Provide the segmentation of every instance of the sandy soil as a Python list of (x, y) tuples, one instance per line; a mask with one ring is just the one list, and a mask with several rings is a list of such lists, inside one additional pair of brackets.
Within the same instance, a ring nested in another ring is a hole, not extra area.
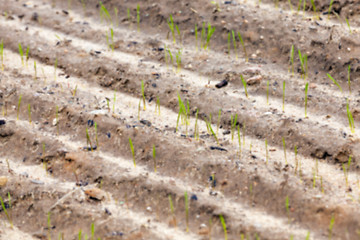
[[(298, 11), (298, 1), (234, 1), (103, 0), (109, 16), (102, 11), (98, 1), (25, 0), (13, 1), (0, 0), (0, 42), (4, 43), (3, 62), (0, 55), (0, 167), (0, 194), (9, 217), (0, 208), (0, 239), (80, 239), (99, 239), (296, 239), (358, 239), (360, 230), (359, 214), (360, 192), (359, 170), (360, 150), (358, 123), (360, 119), (360, 72), (359, 3), (352, 1), (334, 1), (331, 11), (327, 0), (315, 0), (315, 8), (308, 3)], [(203, 23), (206, 35), (209, 22), (215, 30), (206, 50), (201, 48)], [(175, 31), (175, 44), (167, 22), (171, 13), (181, 35)], [(307, 57), (306, 77), (304, 77), (298, 50)], [(179, 96), (185, 105), (186, 114), (179, 118)], [(355, 130), (349, 129), (349, 111), (354, 119)], [(175, 55), (181, 50), (181, 64), (178, 70)], [(130, 137), (134, 147), (135, 168), (129, 141)], [(289, 59), (294, 45), (294, 65)], [(24, 53), (23, 60), (18, 52), (20, 43)], [(140, 7), (139, 24), (136, 17), (138, 3)], [(327, 75), (328, 73), (338, 82), (339, 88)], [(194, 29), (195, 25), (199, 28), (197, 41)], [(233, 43), (232, 30), (235, 34), (236, 50)], [(226, 227), (226, 235), (221, 221), (223, 217)], [(245, 90), (241, 76), (248, 83)], [(242, 34), (243, 46), (237, 33)], [(305, 117), (305, 97), (307, 102)]]

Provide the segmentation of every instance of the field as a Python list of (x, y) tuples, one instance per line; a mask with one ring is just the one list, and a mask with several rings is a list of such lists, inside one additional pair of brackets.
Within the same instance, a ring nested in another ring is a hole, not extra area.
[(0, 240), (32, 239), (179, 239), (183, 240), (208, 239), (360, 239), (360, 134), (360, 82), (360, 2), (345, 0), (312, 0), (308, 1), (286, 0), (179, 1), (175, 0), (67, 0), (22, 0), (14, 1), (0, 0), (0, 214)]

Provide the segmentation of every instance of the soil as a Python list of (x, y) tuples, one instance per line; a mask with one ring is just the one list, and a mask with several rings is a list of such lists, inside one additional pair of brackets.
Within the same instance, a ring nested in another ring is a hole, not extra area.
[[(314, 1), (315, 8), (309, 3), (297, 11), (298, 0), (289, 1), (251, 0), (242, 1), (108, 0), (101, 1), (109, 13), (102, 11), (99, 1), (24, 0), (14, 1), (1, 0), (0, 39), (4, 44), (3, 62), (0, 57), (0, 104), (2, 111), (0, 121), (0, 194), (6, 209), (0, 208), (0, 239), (226, 239), (221, 218), (225, 222), (227, 239), (358, 239), (360, 230), (360, 183), (359, 179), (360, 139), (358, 124), (360, 117), (360, 70), (359, 3), (352, 1), (334, 1), (330, 13), (328, 0)], [(201, 32), (208, 33), (209, 22), (215, 29), (207, 48), (202, 49)], [(175, 44), (168, 23), (170, 13), (181, 34), (175, 33)], [(302, 67), (299, 53), (307, 57), (307, 66)], [(349, 116), (353, 117), (355, 128), (349, 128)], [(178, 52), (182, 52), (179, 69), (176, 61)], [(136, 22), (138, 4), (140, 8), (140, 23)], [(294, 45), (294, 63), (289, 59)], [(23, 58), (19, 53), (19, 43), (23, 51)], [(179, 117), (180, 108), (187, 112)], [(327, 75), (336, 80), (336, 85)], [(233, 44), (233, 30), (236, 48)], [(130, 138), (134, 149), (132, 154)]]

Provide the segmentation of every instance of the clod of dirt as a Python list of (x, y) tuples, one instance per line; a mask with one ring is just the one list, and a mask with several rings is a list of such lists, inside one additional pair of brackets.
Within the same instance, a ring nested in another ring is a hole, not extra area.
[(3, 125), (7, 124), (5, 123), (7, 122), (3, 119), (0, 119), (0, 126)]
[(9, 122), (9, 123), (5, 125), (6, 124), (0, 124), (0, 137), (5, 137), (12, 136), (14, 134), (14, 130), (16, 127), (14, 123), (13, 122)]
[(228, 85), (228, 81), (226, 80), (222, 80), (221, 82), (215, 85), (216, 88), (220, 88), (224, 87)]
[(0, 187), (2, 187), (6, 185), (8, 180), (9, 179), (5, 176), (0, 176)]
[(262, 77), (261, 75), (258, 75), (250, 78), (246, 81), (247, 83), (247, 85), (256, 85), (261, 83)]
[(140, 124), (141, 123), (149, 127), (151, 126), (151, 122), (147, 120), (140, 120)]
[(224, 151), (228, 151), (224, 148), (223, 148), (215, 146), (210, 146), (210, 150), (215, 150)]
[(104, 191), (98, 188), (90, 188), (92, 189), (88, 189), (84, 191), (86, 195), (87, 195), (89, 199), (91, 199), (99, 201), (105, 200), (106, 196)]

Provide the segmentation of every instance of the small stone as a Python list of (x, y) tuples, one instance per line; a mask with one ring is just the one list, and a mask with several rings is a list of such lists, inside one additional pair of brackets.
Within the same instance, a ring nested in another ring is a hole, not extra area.
[(57, 125), (57, 119), (55, 117), (52, 122), (52, 125), (55, 126)]
[(258, 76), (255, 76), (251, 78), (250, 78), (246, 81), (248, 85), (255, 85), (260, 84), (261, 80), (262, 80), (262, 76), (260, 75), (256, 75)]
[(0, 176), (0, 187), (5, 186), (7, 184), (8, 178), (5, 176)]
[(215, 85), (216, 88), (220, 88), (224, 87), (228, 85), (228, 81), (226, 80), (222, 80), (221, 82)]
[(88, 189), (84, 191), (87, 196), (91, 199), (92, 199), (96, 200), (101, 201), (105, 199), (105, 195), (106, 196), (104, 191), (98, 188), (90, 188), (92, 189)]
[(7, 122), (3, 119), (0, 119), (0, 126), (3, 125), (7, 124), (5, 123)]

